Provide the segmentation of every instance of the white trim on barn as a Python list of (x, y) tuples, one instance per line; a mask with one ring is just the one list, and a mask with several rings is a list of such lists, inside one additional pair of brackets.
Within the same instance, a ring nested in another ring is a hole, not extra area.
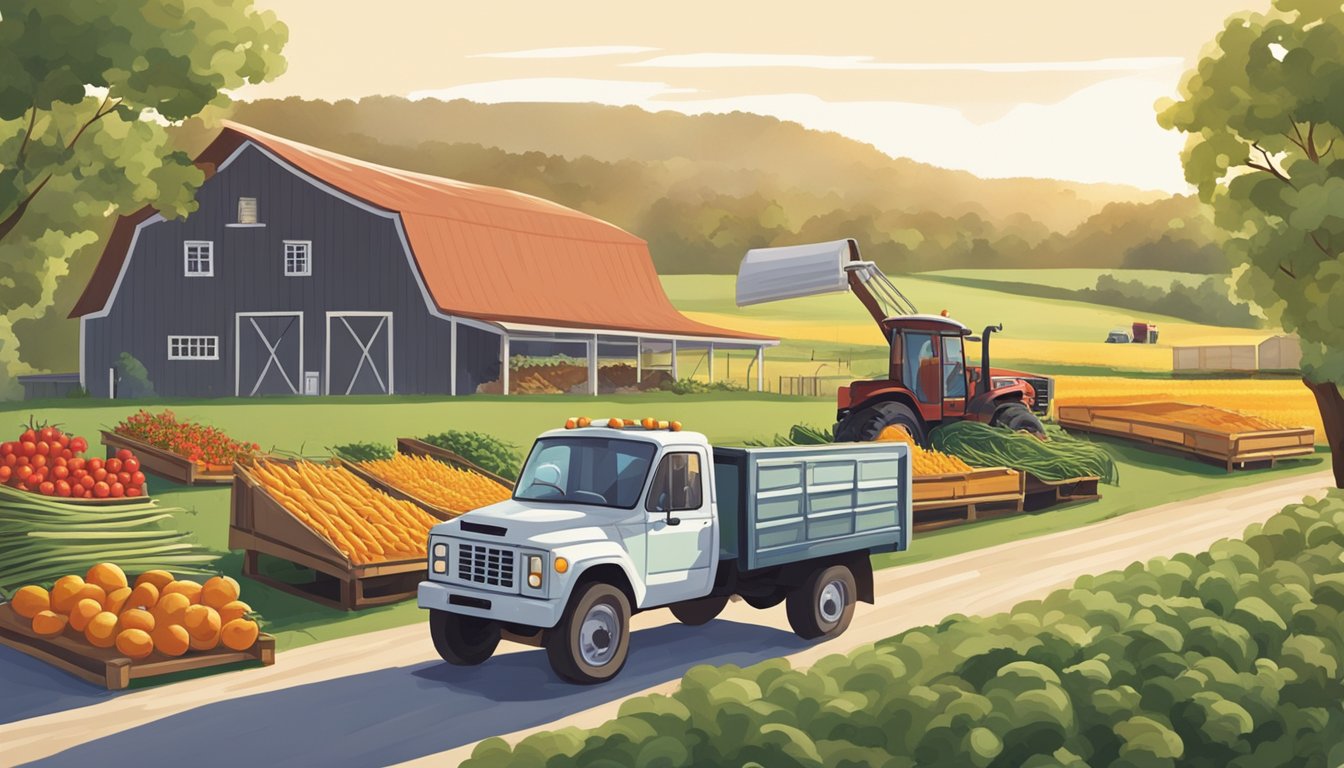
[[(300, 384), (296, 385), (290, 380), (281, 367), (282, 375), (286, 378), (294, 394), (299, 394), (301, 390), (301, 378), (306, 367), (304, 348), (304, 313), (300, 311), (276, 311), (266, 312), (235, 312), (234, 358), (235, 378), (235, 397), (239, 397), (241, 389), (240, 381), (241, 369), (241, 320), (245, 317), (278, 317), (297, 316), (299, 323), (299, 357), (298, 374), (300, 378)], [(256, 329), (266, 345), (270, 347), (269, 340)], [(271, 347), (270, 352), (273, 361), (275, 349)], [(261, 383), (260, 375), (257, 384)], [(252, 390), (255, 394), (256, 385)]]
[[(368, 361), (377, 379), (387, 395), (395, 394), (394, 376), (393, 321), (393, 312), (389, 311), (326, 311), (325, 339), (324, 395), (331, 395), (331, 360), (332, 320), (338, 318), (342, 319), (346, 329), (361, 349), (361, 359), (343, 395), (349, 395), (365, 361)], [(369, 350), (379, 335), (385, 328), (387, 337), (387, 381), (383, 381), (372, 361)], [(379, 317), (385, 319), (377, 327), (367, 340), (361, 339), (349, 323), (343, 321), (347, 317)]]

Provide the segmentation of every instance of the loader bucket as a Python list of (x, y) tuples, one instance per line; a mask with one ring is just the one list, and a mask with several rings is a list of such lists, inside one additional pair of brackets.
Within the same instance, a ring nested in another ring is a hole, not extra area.
[(847, 291), (849, 286), (844, 266), (851, 257), (851, 247), (848, 239), (821, 243), (749, 250), (741, 263), (736, 284), (736, 303), (738, 307), (773, 301)]

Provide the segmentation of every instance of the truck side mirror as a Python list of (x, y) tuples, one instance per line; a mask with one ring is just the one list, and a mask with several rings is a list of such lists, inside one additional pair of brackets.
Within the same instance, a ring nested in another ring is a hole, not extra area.
[(666, 514), (666, 524), (670, 526), (675, 526), (680, 525), (681, 521), (680, 519), (671, 515), (671, 511), (669, 509)]

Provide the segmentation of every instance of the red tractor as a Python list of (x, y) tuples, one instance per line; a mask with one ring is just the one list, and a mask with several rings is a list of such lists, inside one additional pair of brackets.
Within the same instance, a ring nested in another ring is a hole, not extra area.
[[(988, 326), (979, 338), (967, 326), (944, 315), (922, 315), (873, 263), (861, 259), (855, 239), (825, 243), (750, 250), (742, 262), (737, 283), (738, 306), (850, 290), (855, 294), (879, 326), (890, 347), (889, 370), (886, 379), (857, 381), (839, 389), (835, 441), (874, 441), (888, 426), (903, 429), (921, 444), (927, 444), (929, 430), (946, 421), (968, 419), (1045, 436), (1038, 415), (1048, 412), (1054, 384), (1049, 377), (990, 367), (990, 335), (1003, 326)], [(982, 343), (980, 366), (967, 365), (964, 346), (966, 341)]]

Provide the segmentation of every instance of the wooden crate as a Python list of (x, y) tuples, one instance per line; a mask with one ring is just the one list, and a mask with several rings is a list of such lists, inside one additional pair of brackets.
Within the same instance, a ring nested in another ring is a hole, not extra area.
[[(231, 501), (229, 540), (229, 549), (244, 550), (244, 575), (268, 586), (339, 609), (355, 610), (398, 602), (415, 597), (419, 582), (426, 577), (426, 557), (385, 561), (360, 565), (354, 564), (327, 539), (291, 514), (260, 485), (246, 468), (236, 465)], [(314, 580), (301, 584), (293, 584), (275, 579), (260, 571), (261, 555), (282, 559), (315, 573)]]
[(0, 643), (52, 665), (95, 685), (105, 686), (109, 691), (126, 689), (132, 680), (158, 676), (190, 670), (227, 665), (247, 661), (257, 661), (264, 665), (273, 665), (275, 657), (275, 638), (263, 632), (250, 649), (242, 652), (220, 647), (211, 651), (190, 651), (181, 657), (172, 657), (156, 652), (141, 660), (130, 660), (114, 648), (95, 648), (69, 630), (55, 637), (42, 637), (32, 632), (30, 622), (17, 615), (9, 604), (0, 604)]
[(1060, 504), (1097, 500), (1101, 498), (1099, 491), (1100, 478), (1091, 476), (1074, 478), (1058, 481), (1049, 481), (1038, 478), (1030, 472), (1025, 472), (1025, 488), (1024, 511), (1036, 511)]
[(228, 484), (232, 482), (233, 476), (231, 469), (208, 469), (182, 456), (127, 436), (104, 430), (101, 434), (101, 441), (107, 449), (107, 457), (113, 457), (118, 449), (129, 449), (135, 454), (140, 463), (142, 471), (184, 485)]
[(915, 476), (912, 483), (914, 531), (925, 531), (1021, 512), (1023, 508), (1025, 486), (1023, 472), (1000, 467), (936, 475)]
[(414, 438), (397, 438), (397, 451), (403, 453), (431, 457), (455, 467), (472, 471), (482, 475), (500, 484), (511, 491), (515, 488), (515, 482), (504, 478), (480, 467), (467, 459), (451, 451)]
[(337, 466), (341, 466), (370, 485), (397, 499), (408, 501), (418, 506), (439, 520), (448, 520), (460, 516), (463, 512), (440, 507), (424, 500), (370, 473), (362, 468), (355, 462), (348, 461), (338, 457), (334, 459)]
[(1179, 409), (1203, 406), (1166, 402), (1152, 402), (1121, 405), (1057, 405), (1058, 423), (1065, 428), (1117, 437), (1190, 455), (1222, 465), (1229, 471), (1250, 466), (1273, 465), (1280, 459), (1313, 454), (1315, 449), (1315, 430), (1307, 427), (1239, 432), (1225, 432), (1203, 426), (1180, 423), (1172, 413)]

